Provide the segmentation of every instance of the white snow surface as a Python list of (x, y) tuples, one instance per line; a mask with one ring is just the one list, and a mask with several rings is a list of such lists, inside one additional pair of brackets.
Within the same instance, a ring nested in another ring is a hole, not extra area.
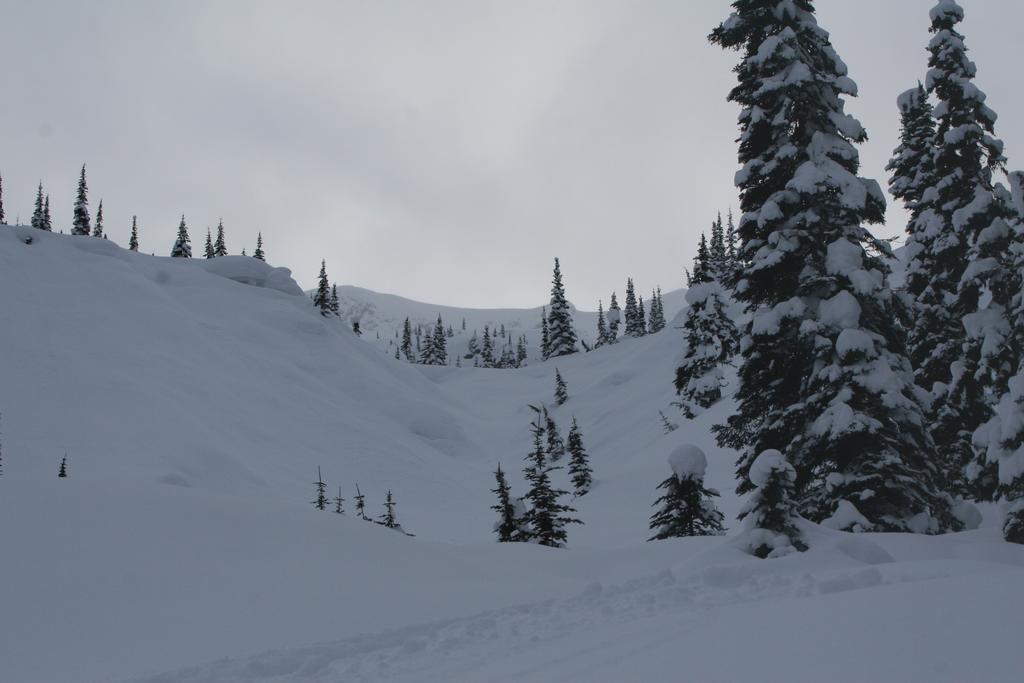
[[(342, 322), (323, 318), (290, 285), (286, 272), (234, 258), (217, 263), (133, 254), (108, 241), (0, 227), (0, 400), (3, 470), (0, 480), (0, 681), (16, 683), (98, 681), (222, 682), (451, 681), (1004, 681), (1019, 676), (1019, 619), (1024, 610), (1024, 548), (1000, 541), (998, 509), (989, 508), (979, 530), (938, 537), (870, 533), (853, 535), (805, 523), (810, 551), (762, 561), (743, 553), (733, 475), (735, 452), (717, 447), (709, 427), (726, 419), (735, 406), (728, 398), (689, 422), (671, 411), (673, 370), (683, 347), (677, 329), (557, 360), (572, 398), (551, 412), (564, 432), (576, 416), (594, 468), (594, 489), (573, 503), (585, 525), (570, 527), (568, 549), (493, 543), (493, 468), (500, 460), (516, 495), (524, 493), (520, 469), (530, 446), (528, 403), (552, 402), (554, 363), (535, 362), (523, 370), (427, 367), (398, 363)], [(706, 454), (706, 484), (717, 489), (731, 535), (647, 543), (647, 522), (668, 454), (686, 443)], [(409, 538), (351, 515), (357, 481), (375, 517), (389, 488)], [(310, 504), (318, 465), (333, 497), (341, 484), (349, 515), (317, 511)], [(658, 411), (665, 411), (681, 428), (663, 435)], [(66, 451), (70, 478), (55, 477)]]

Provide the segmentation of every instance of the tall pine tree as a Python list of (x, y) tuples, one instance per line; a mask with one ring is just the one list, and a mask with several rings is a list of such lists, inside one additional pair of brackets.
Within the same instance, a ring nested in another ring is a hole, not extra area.
[(702, 234), (686, 296), (688, 307), (684, 324), (686, 351), (680, 366), (676, 370), (674, 385), (680, 398), (678, 405), (686, 417), (693, 418), (721, 399), (724, 382), (723, 366), (728, 363), (738, 350), (738, 333), (726, 309), (726, 296), (723, 286), (712, 277), (712, 262), (706, 239)]
[(213, 248), (215, 257), (224, 256), (228, 254), (225, 238), (225, 233), (222, 219), (220, 219), (217, 228), (216, 237)]
[(589, 463), (589, 457), (583, 443), (582, 434), (575, 417), (573, 417), (571, 427), (567, 439), (566, 448), (569, 454), (569, 467), (568, 471), (573, 484), (575, 496), (582, 496), (589, 492), (593, 482), (592, 469)]
[(547, 357), (556, 357), (577, 353), (577, 337), (573, 322), (571, 309), (565, 295), (559, 260), (556, 256), (554, 263), (550, 303), (550, 308), (547, 318), (547, 323), (549, 336), (548, 351)]
[(129, 243), (129, 250), (137, 252), (139, 247), (138, 238), (137, 218), (134, 214), (132, 217), (132, 224)]
[(30, 222), (31, 227), (39, 229), (45, 229), (43, 210), (43, 187), (41, 181), (40, 182), (37, 189), (37, 193), (34, 210)]
[(323, 259), (318, 278), (318, 286), (313, 298), (313, 304), (319, 311), (321, 315), (326, 317), (332, 313), (330, 306), (330, 285), (326, 270), (326, 263)]
[(188, 233), (184, 215), (182, 215), (178, 230), (177, 237), (170, 254), (172, 257), (183, 258), (191, 258), (192, 256), (190, 237)]
[(266, 261), (265, 254), (263, 249), (263, 245), (261, 232), (258, 232), (256, 247), (253, 256), (254, 258), (262, 261)]
[(528, 528), (528, 540), (550, 547), (563, 547), (567, 540), (566, 524), (581, 523), (570, 515), (575, 512), (573, 508), (560, 502), (560, 498), (568, 493), (564, 490), (553, 488), (550, 476), (551, 472), (562, 469), (548, 464), (547, 452), (543, 441), (545, 430), (539, 418), (530, 425), (534, 446), (527, 458), (528, 464), (524, 469), (524, 476), (529, 486), (529, 490), (523, 498), (532, 505), (525, 515), (524, 521)]
[[(817, 21), (810, 0), (735, 0), (733, 14), (711, 34), (712, 43), (744, 53), (729, 99), (741, 105), (739, 155), (742, 167), (736, 176), (743, 213), (739, 226), (741, 270), (735, 292), (752, 316), (744, 334), (738, 412), (720, 432), (721, 443), (740, 448), (738, 492), (754, 490), (750, 469), (758, 455), (774, 448), (794, 471), (793, 490), (801, 515), (845, 529), (851, 507), (873, 530), (938, 532), (953, 526), (948, 498), (937, 491), (937, 465), (929, 458), (933, 445), (925, 429), (922, 408), (905, 354), (902, 304), (888, 286), (885, 260), (891, 249), (862, 226), (883, 221), (885, 200), (876, 182), (857, 177), (859, 158), (854, 145), (867, 139), (861, 124), (845, 113), (843, 97), (856, 95), (856, 87)], [(785, 536), (794, 548), (800, 541), (790, 508), (767, 515), (769, 497), (758, 495), (747, 512), (765, 533)]]
[(88, 236), (91, 232), (90, 225), (90, 216), (88, 210), (88, 191), (86, 179), (86, 168), (84, 163), (80, 173), (73, 213), (73, 222), (71, 234), (76, 235)]
[(208, 226), (204, 247), (204, 257), (207, 259), (211, 259), (215, 257), (215, 254), (210, 230)]
[(103, 203), (101, 198), (98, 206), (95, 223), (93, 228), (92, 235), (94, 237), (105, 237), (103, 229)]
[(616, 298), (616, 293), (613, 291), (610, 298), (610, 303), (608, 311), (608, 343), (613, 343), (617, 341), (619, 328), (622, 321), (622, 312)]

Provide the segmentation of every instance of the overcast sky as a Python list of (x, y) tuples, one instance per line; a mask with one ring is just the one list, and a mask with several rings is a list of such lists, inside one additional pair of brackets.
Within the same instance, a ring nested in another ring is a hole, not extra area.
[[(736, 107), (725, 101), (737, 56), (707, 44), (706, 35), (730, 10), (723, 0), (535, 0), (254, 2), (1, 0), (4, 70), (0, 162), (8, 221), (30, 218), (36, 183), (41, 179), (53, 202), (55, 228), (69, 228), (78, 167), (87, 162), (92, 212), (102, 197), (109, 237), (125, 245), (133, 213), (139, 216), (142, 251), (168, 254), (181, 212), (190, 226), (194, 250), (201, 251), (206, 229), (223, 216), (230, 252), (251, 251), (261, 229), (270, 262), (291, 268), (302, 286), (312, 287), (322, 256), (334, 280), (437, 303), (484, 307), (537, 305), (547, 299), (552, 256), (561, 256), (569, 298), (589, 310), (632, 275), (641, 291), (680, 288), (698, 236), (718, 211), (735, 207)], [(866, 125), (871, 139), (861, 147), (862, 173), (885, 184), (883, 167), (897, 138), (896, 96), (925, 74), (929, 0), (818, 0), (818, 16), (861, 91), (846, 107)], [(1024, 168), (1024, 90), (1020, 72), (1024, 4), (1016, 0), (961, 0), (968, 14), (962, 28), (1007, 150), (1011, 168)], [(889, 223), (877, 233), (889, 237), (903, 230), (900, 208), (890, 201)]]

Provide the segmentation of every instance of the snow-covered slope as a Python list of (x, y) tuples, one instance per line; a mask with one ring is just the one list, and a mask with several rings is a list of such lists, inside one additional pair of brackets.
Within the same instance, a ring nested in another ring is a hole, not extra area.
[[(645, 543), (649, 510), (672, 448), (689, 441), (709, 455), (708, 484), (722, 490), (721, 507), (731, 528), (740, 502), (731, 494), (733, 454), (716, 448), (708, 429), (733, 407), (726, 401), (666, 436), (657, 412), (669, 409), (680, 332), (674, 330), (514, 371), (416, 366), (395, 361), (341, 322), (321, 318), (284, 271), (240, 257), (186, 261), (130, 253), (109, 242), (0, 226), (0, 401), (3, 465), (0, 493), (0, 681), (99, 681), (148, 676), (158, 681), (555, 680), (758, 680), (1007, 680), (1016, 674), (1015, 621), (1023, 611), (1024, 549), (1002, 543), (995, 528), (937, 538), (843, 534), (812, 528), (813, 551), (769, 562), (740, 553), (728, 537)], [(567, 380), (571, 399), (552, 413), (564, 431), (576, 415), (596, 473), (593, 492), (574, 502), (585, 525), (570, 528), (568, 550), (492, 542), (492, 468), (500, 460), (521, 494), (519, 471), (529, 446), (529, 403), (551, 402), (555, 366)], [(386, 490), (393, 491), (402, 523), (416, 538), (310, 507), (317, 465), (322, 467), (332, 496), (341, 484), (350, 514), (357, 480), (376, 516)], [(56, 479), (57, 464), (67, 450), (71, 477)]]

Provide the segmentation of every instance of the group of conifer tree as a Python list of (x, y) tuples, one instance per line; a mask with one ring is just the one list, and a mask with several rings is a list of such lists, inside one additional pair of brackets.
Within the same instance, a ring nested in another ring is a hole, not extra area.
[[(534, 448), (527, 454), (523, 474), (528, 489), (522, 497), (514, 498), (505, 473), (499, 462), (494, 474), (497, 487), (491, 491), (499, 498), (492, 508), (499, 515), (494, 527), (498, 542), (530, 542), (552, 547), (564, 547), (567, 542), (567, 525), (583, 523), (573, 516), (577, 511), (563, 499), (571, 492), (559, 487), (552, 479), (553, 474), (564, 469), (559, 463), (568, 454), (568, 475), (574, 498), (588, 494), (593, 482), (592, 471), (579, 426), (575, 417), (565, 441), (561, 436), (555, 420), (546, 407), (531, 406), (536, 418), (529, 424)], [(561, 406), (568, 400), (567, 387), (560, 373), (556, 368), (555, 404)]]
[[(80, 171), (73, 209), (73, 218), (70, 234), (74, 235), (107, 238), (104, 225), (103, 200), (99, 201), (94, 223), (89, 213), (88, 196), (89, 192), (85, 164)], [(52, 232), (53, 228), (49, 194), (44, 192), (43, 184), (40, 180), (37, 190), (30, 226), (37, 229)], [(184, 215), (182, 215), (170, 256), (181, 258), (192, 258), (191, 242)], [(218, 225), (216, 242), (212, 241), (209, 228), (206, 235), (205, 254), (206, 259), (227, 255), (224, 233), (223, 220)], [(133, 216), (128, 248), (132, 251), (139, 251), (137, 216)], [(256, 249), (253, 254), (254, 258), (265, 261), (265, 253), (263, 249), (262, 234), (258, 232)], [(2, 178), (0, 178), (0, 225), (6, 224), (3, 207), (2, 186)], [(246, 255), (244, 248), (241, 255)]]
[(689, 305), (683, 327), (685, 332), (686, 350), (682, 362), (676, 371), (675, 386), (680, 399), (677, 404), (686, 417), (693, 418), (721, 399), (724, 382), (723, 366), (729, 363), (738, 350), (739, 335), (728, 309), (732, 301), (730, 288), (735, 283), (740, 264), (737, 254), (734, 224), (730, 210), (727, 223), (723, 225), (721, 215), (712, 223), (710, 244), (703, 232), (699, 242), (692, 273), (688, 273), (686, 300)]
[(954, 0), (942, 0), (932, 9), (927, 81), (898, 98), (904, 130), (890, 166), (892, 191), (910, 210), (906, 296), (893, 291), (888, 279), (891, 247), (864, 227), (884, 221), (885, 198), (877, 182), (860, 177), (857, 145), (868, 138), (860, 123), (844, 111), (844, 97), (856, 95), (856, 86), (817, 20), (810, 0), (736, 0), (730, 17), (710, 34), (712, 43), (741, 52), (737, 84), (728, 97), (741, 106), (738, 184), (742, 211), (733, 295), (751, 316), (742, 333), (737, 413), (716, 428), (720, 444), (739, 449), (737, 492), (751, 494), (740, 518), (747, 519), (749, 550), (760, 557), (777, 556), (807, 547), (798, 522), (800, 517), (841, 530), (940, 533), (964, 527), (954, 512), (961, 500), (1007, 499), (1010, 506), (1003, 533), (1008, 540), (1024, 542), (1024, 472), (1020, 447), (1024, 441), (1024, 302), (1021, 295), (1024, 237), (1021, 175), (1012, 173), (1010, 191), (993, 178), (1006, 167), (1002, 144), (993, 135), (995, 116), (973, 81), (976, 70), (956, 29), (964, 11)]
[[(355, 514), (359, 519), (372, 522), (397, 531), (409, 536), (415, 535), (404, 530), (398, 520), (396, 512), (396, 505), (391, 490), (388, 490), (383, 504), (384, 510), (376, 519), (367, 516), (366, 509), (365, 495), (361, 493), (358, 483), (355, 484), (356, 492), (354, 498)], [(344, 504), (346, 499), (342, 497), (342, 490), (339, 485), (337, 495), (332, 498), (328, 496), (328, 487), (318, 466), (318, 478), (313, 484), (315, 492), (315, 498), (311, 503), (318, 511), (332, 510), (337, 514), (345, 514)]]

